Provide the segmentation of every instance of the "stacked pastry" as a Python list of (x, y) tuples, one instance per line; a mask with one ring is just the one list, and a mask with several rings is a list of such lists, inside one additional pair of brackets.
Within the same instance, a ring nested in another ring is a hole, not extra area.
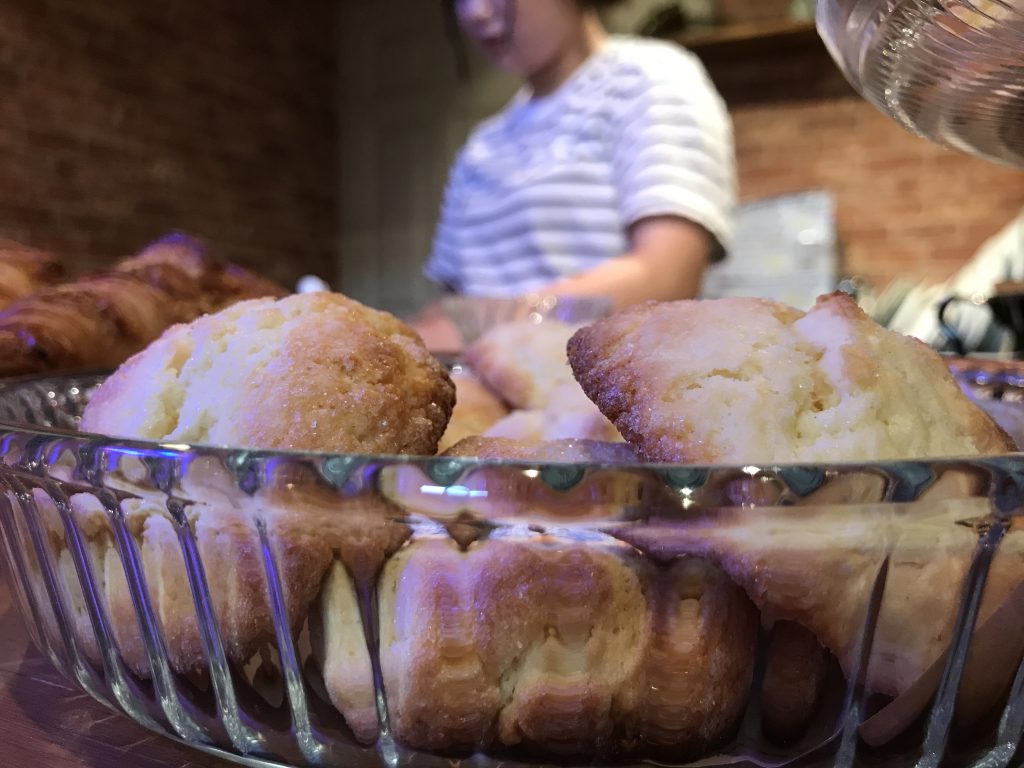
[[(652, 461), (736, 465), (802, 462), (833, 465), (841, 462), (976, 456), (1015, 451), (1013, 442), (980, 408), (964, 397), (942, 359), (922, 342), (879, 328), (844, 293), (822, 297), (807, 314), (773, 302), (745, 299), (640, 306), (577, 332), (568, 345), (568, 358), (581, 385), (642, 458)], [(890, 740), (924, 709), (937, 686), (979, 535), (964, 523), (991, 521), (989, 499), (976, 497), (977, 476), (949, 467), (913, 505), (882, 504), (893, 492), (877, 473), (853, 471), (783, 508), (756, 498), (756, 515), (732, 509), (683, 524), (624, 526), (616, 534), (657, 557), (701, 556), (712, 560), (743, 586), (766, 620), (790, 620), (837, 657), (849, 681), (863, 680), (868, 691), (895, 698), (893, 704), (866, 723), (862, 735), (875, 744)], [(1002, 635), (997, 652), (987, 656), (980, 641), (968, 664), (956, 713), (962, 722), (975, 722), (1006, 694), (1010, 679), (992, 665), (1015, 668), (1024, 650), (1024, 630), (1006, 618), (1024, 607), (1024, 546), (1019, 535), (1008, 535), (995, 558), (980, 608), (978, 630)]]
[(28, 278), (12, 285), (21, 287), (7, 299), (18, 298), (0, 311), (0, 378), (48, 372), (95, 370), (115, 367), (156, 339), (170, 325), (189, 321), (243, 299), (285, 294), (276, 284), (240, 268), (211, 259), (199, 241), (176, 234), (155, 243), (138, 255), (124, 260), (111, 270), (58, 286), (45, 285), (46, 277), (53, 274), (52, 260), (22, 251), (0, 251), (0, 285), (6, 286), (4, 264)]
[[(229, 659), (240, 666), (275, 636), (272, 593), (279, 588), (293, 633), (309, 620), (327, 693), (358, 740), (371, 741), (386, 714), (393, 735), (409, 747), (450, 753), (518, 746), (548, 754), (582, 756), (611, 751), (680, 760), (707, 753), (733, 735), (751, 697), (759, 621), (769, 628), (760, 703), (766, 730), (782, 738), (798, 737), (817, 708), (831, 654), (848, 680), (901, 701), (904, 714), (934, 691), (933, 673), (947, 647), (976, 535), (952, 521), (985, 505), (939, 495), (971, 496), (971, 476), (941, 478), (927, 508), (895, 511), (872, 474), (852, 472), (848, 486), (830, 484), (789, 506), (736, 507), (683, 515), (676, 489), (650, 490), (655, 473), (632, 460), (721, 463), (816, 462), (997, 453), (1011, 449), (1007, 437), (961, 394), (940, 360), (921, 345), (875, 326), (843, 297), (828, 297), (807, 314), (757, 299), (641, 306), (575, 332), (564, 355), (550, 364), (518, 342), (521, 329), (506, 329), (471, 354), (475, 370), (510, 403), (553, 422), (552, 397), (572, 385), (568, 364), (588, 397), (629, 443), (547, 438), (543, 431), (509, 437), (473, 435), (501, 408), (479, 387), (466, 399), (461, 438), (445, 454), (456, 471), (469, 456), (488, 460), (480, 487), (457, 476), (447, 484), (418, 468), (412, 480), (339, 481), (340, 493), (316, 478), (266, 471), (241, 500), (227, 468), (191, 466), (179, 495), (189, 502), (183, 518), (155, 498), (131, 503), (126, 512), (174, 668), (197, 675), (205, 663), (179, 540), (195, 539)], [(434, 454), (452, 415), (455, 397), (478, 383), (455, 383), (403, 324), (338, 295), (317, 294), (243, 303), (170, 330), (120, 368), (94, 395), (82, 428), (115, 436), (299, 451)], [(138, 675), (150, 674), (107, 515), (83, 497), (74, 503), (102, 577), (102, 594), (122, 656)], [(981, 608), (980, 633), (1020, 591), (1024, 562), (1016, 545), (1002, 548)], [(568, 468), (567, 495), (534, 493), (542, 481), (515, 462), (543, 465), (584, 461), (607, 471), (592, 485)], [(975, 710), (1002, 695), (992, 677), (977, 674)], [(377, 711), (369, 647), (379, 652), (385, 707)], [(628, 523), (630, 504), (651, 514), (664, 508), (671, 517)], [(421, 501), (450, 487), (462, 495), (438, 507)], [(379, 628), (379, 646), (366, 642), (372, 612)], [(873, 598), (888, 577), (887, 600), (873, 613)], [(569, 340), (571, 330), (544, 323), (545, 330)], [(950, 590), (934, 589), (939, 573), (952, 582)], [(79, 633), (92, 632), (80, 611)]]
[(464, 389), (470, 389), (474, 375), (490, 395), (487, 421), (479, 418), (485, 413), (483, 403), (469, 412), (476, 415), (476, 422), (464, 424), (463, 412), (457, 408), (442, 446), (449, 447), (463, 437), (479, 436), (502, 437), (532, 443), (562, 439), (587, 439), (601, 441), (622, 441), (618, 432), (587, 397), (574, 379), (566, 357), (566, 343), (578, 328), (553, 319), (538, 323), (523, 321), (497, 325), (485, 333), (466, 350), (463, 360), (469, 369), (456, 384)]
[(30, 295), (40, 289), (57, 281), (63, 272), (58, 260), (52, 254), (13, 242), (0, 242), (0, 310), (17, 299)]

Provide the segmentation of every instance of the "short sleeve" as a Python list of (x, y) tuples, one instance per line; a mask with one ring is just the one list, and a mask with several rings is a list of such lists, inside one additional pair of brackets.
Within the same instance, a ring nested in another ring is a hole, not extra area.
[(640, 81), (632, 95), (623, 102), (613, 153), (613, 167), (622, 223), (628, 227), (643, 219), (658, 216), (679, 216), (702, 226), (714, 236), (722, 248), (728, 248), (732, 237), (736, 195), (735, 163), (732, 126), (724, 105), (700, 64), (691, 60), (680, 50), (678, 66), (667, 67), (662, 75)]
[(466, 193), (465, 189), (466, 179), (464, 153), (464, 149), (456, 159), (451, 168), (445, 190), (438, 223), (435, 232), (430, 256), (424, 268), (424, 273), (427, 278), (455, 292), (462, 291), (462, 276), (460, 267), (459, 244), (462, 229), (461, 216), (462, 206), (461, 201)]

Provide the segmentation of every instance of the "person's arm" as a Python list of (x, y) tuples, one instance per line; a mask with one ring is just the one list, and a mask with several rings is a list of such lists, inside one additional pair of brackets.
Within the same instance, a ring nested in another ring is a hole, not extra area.
[(731, 234), (733, 208), (735, 204), (735, 173), (731, 124), (724, 106), (698, 62), (687, 54), (665, 50), (664, 59), (647, 82), (617, 108), (612, 150), (612, 166), (621, 223), (629, 235), (629, 251), (582, 273), (555, 282), (548, 287), (554, 294), (602, 294), (612, 298), (617, 309), (646, 300), (676, 300), (699, 295), (704, 269), (716, 257), (721, 256)]
[(704, 228), (686, 219), (673, 216), (660, 216), (642, 220), (633, 226), (630, 234), (631, 248), (629, 252), (582, 273), (550, 284), (549, 291), (556, 295), (596, 295), (609, 297), (616, 308), (623, 308), (648, 300), (666, 301), (696, 297), (700, 290), (703, 273), (714, 247), (714, 239)]

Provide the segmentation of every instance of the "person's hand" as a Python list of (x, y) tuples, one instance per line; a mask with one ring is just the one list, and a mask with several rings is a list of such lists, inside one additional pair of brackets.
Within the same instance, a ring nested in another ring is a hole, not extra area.
[(436, 303), (428, 306), (406, 323), (420, 335), (428, 349), (435, 353), (456, 354), (462, 351), (463, 343), (460, 331)]

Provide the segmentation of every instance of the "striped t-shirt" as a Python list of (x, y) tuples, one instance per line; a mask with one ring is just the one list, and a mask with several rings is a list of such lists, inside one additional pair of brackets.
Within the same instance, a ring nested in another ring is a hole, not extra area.
[(528, 91), (520, 92), (504, 110), (477, 127), (451, 169), (432, 254), (424, 270), (428, 277), (461, 294), (503, 296), (530, 293), (557, 279), (578, 273), (629, 251), (627, 228), (645, 218), (668, 215), (682, 217), (705, 227), (724, 248), (729, 244), (735, 200), (735, 173), (731, 125), (725, 107), (698, 60), (687, 51), (667, 42), (615, 37), (606, 42), (552, 95), (534, 99)]

